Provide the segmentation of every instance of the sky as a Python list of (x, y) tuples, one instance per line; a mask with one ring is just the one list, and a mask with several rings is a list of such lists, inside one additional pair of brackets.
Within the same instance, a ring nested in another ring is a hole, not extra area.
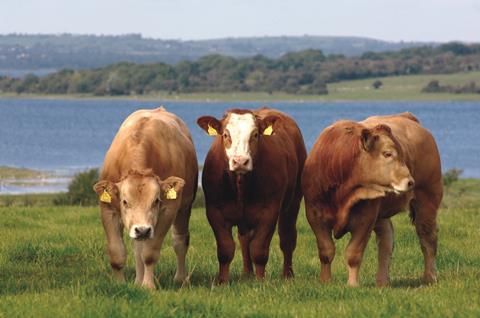
[(445, 42), (455, 40), (469, 42), (480, 42), (480, 0), (281, 0), (80, 0), (0, 0), (0, 34), (11, 33), (52, 33), (107, 34), (112, 35), (138, 33), (151, 38), (191, 40), (230, 37), (296, 35), (360, 36), (392, 41), (426, 41)]

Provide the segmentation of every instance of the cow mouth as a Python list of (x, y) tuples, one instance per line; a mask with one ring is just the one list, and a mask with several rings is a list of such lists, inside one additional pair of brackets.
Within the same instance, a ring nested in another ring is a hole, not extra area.
[(405, 193), (409, 191), (409, 189), (404, 189), (394, 186), (393, 184), (391, 188), (392, 190), (395, 194), (400, 195)]

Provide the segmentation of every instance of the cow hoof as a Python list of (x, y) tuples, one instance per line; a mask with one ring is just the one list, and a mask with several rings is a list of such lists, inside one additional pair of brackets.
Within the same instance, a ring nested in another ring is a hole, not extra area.
[(289, 270), (285, 272), (282, 275), (282, 277), (285, 279), (290, 279), (294, 278), (294, 274), (292, 270)]
[(215, 280), (216, 285), (223, 285), (228, 284), (228, 278), (217, 277), (216, 282)]
[(176, 274), (173, 280), (175, 283), (180, 284), (189, 284), (190, 282), (189, 276), (187, 275), (180, 275)]
[(152, 282), (143, 282), (142, 285), (142, 287), (150, 290), (155, 290), (156, 288), (154, 283)]
[(437, 282), (437, 278), (435, 274), (425, 274), (424, 277), (424, 281), (427, 285), (436, 283)]
[(320, 283), (324, 284), (328, 284), (331, 283), (332, 280), (331, 277), (320, 277)]
[(376, 282), (376, 286), (379, 287), (387, 287), (391, 284), (390, 283), (388, 279), (386, 280), (377, 280)]

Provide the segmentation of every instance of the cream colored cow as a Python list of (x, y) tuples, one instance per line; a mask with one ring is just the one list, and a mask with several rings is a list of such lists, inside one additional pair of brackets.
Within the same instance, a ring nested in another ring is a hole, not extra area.
[(191, 136), (184, 122), (161, 107), (154, 110), (139, 110), (130, 115), (124, 122), (117, 133), (106, 155), (99, 182), (93, 188), (99, 196), (102, 222), (106, 234), (110, 264), (117, 279), (125, 281), (123, 270), (126, 259), (126, 251), (123, 239), (123, 228), (133, 240), (136, 268), (136, 276), (135, 283), (150, 288), (154, 288), (154, 267), (158, 260), (162, 243), (167, 232), (172, 227), (173, 246), (177, 257), (177, 269), (174, 280), (182, 282), (187, 279), (185, 259), (189, 241), (189, 222), (191, 207), (197, 188), (198, 168), (196, 155)]

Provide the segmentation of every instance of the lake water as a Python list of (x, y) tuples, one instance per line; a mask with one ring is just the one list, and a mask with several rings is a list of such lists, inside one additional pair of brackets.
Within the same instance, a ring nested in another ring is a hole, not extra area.
[[(101, 167), (104, 155), (123, 120), (134, 110), (142, 108), (154, 108), (161, 105), (182, 118), (190, 128), (198, 154), (199, 163), (203, 162), (211, 140), (195, 123), (197, 117), (208, 114), (221, 117), (225, 110), (233, 107), (246, 108), (254, 108), (266, 104), (258, 102), (191, 102), (116, 100), (60, 100), (0, 99), (0, 165), (30, 168), (54, 172), (62, 180), (76, 172), (92, 167)], [(347, 119), (360, 120), (371, 115), (388, 114), (409, 111), (415, 114), (426, 128), (432, 132), (437, 141), (441, 154), (443, 169), (460, 168), (464, 170), (463, 177), (480, 177), (480, 102), (409, 102), (380, 102), (276, 102), (267, 104), (289, 114), (297, 121), (301, 129), (309, 150), (322, 129), (339, 119)], [(33, 190), (28, 187), (13, 188), (0, 184), (0, 193), (13, 192), (34, 192), (65, 190), (66, 181), (49, 183), (44, 188), (36, 186)]]

